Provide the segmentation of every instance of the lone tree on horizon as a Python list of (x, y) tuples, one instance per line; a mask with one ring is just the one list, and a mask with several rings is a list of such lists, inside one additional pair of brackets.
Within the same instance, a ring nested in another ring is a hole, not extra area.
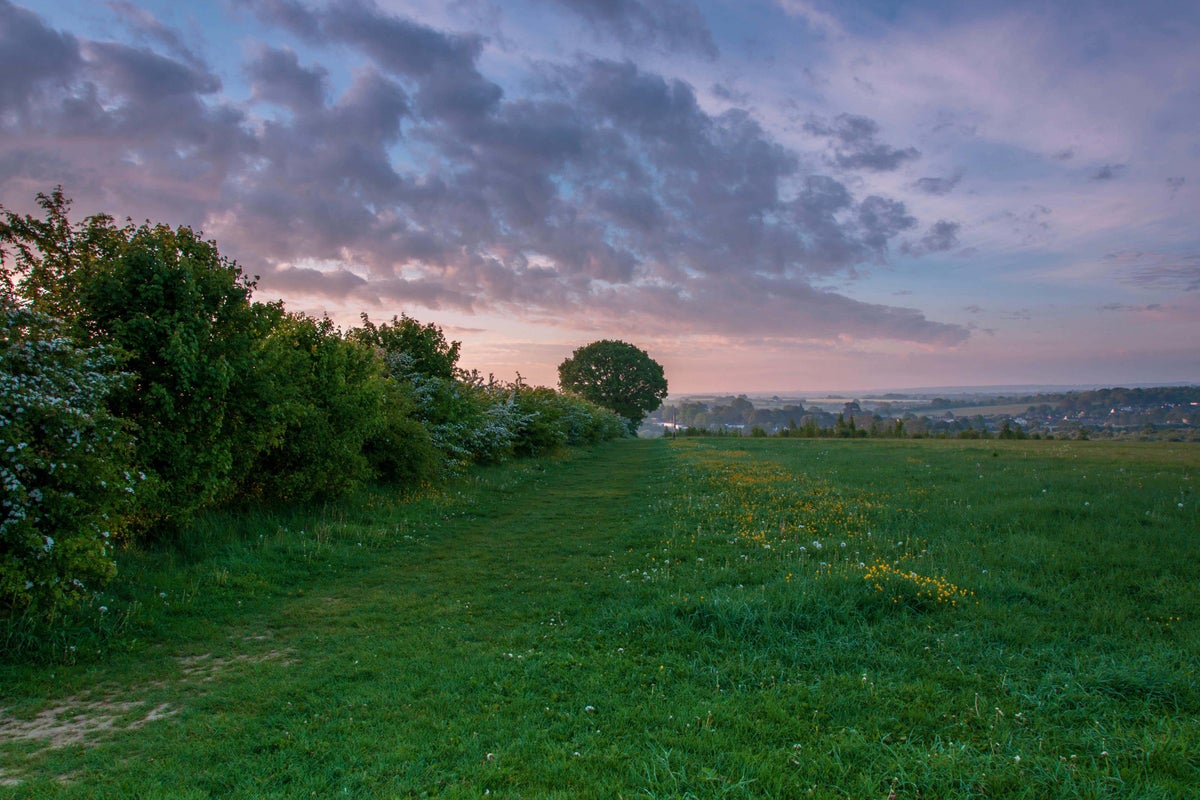
[(573, 393), (613, 411), (629, 420), (631, 432), (636, 432), (638, 426), (648, 413), (658, 408), (667, 394), (668, 387), (662, 366), (651, 358), (647, 353), (631, 344), (617, 340), (600, 340), (579, 348), (558, 366), (559, 386), (563, 391)]

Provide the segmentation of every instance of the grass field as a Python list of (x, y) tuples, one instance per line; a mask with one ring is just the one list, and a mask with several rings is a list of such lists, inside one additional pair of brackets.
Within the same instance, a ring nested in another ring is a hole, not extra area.
[[(696, 439), (619, 442), (564, 457), (479, 470), (441, 492), (403, 499), (377, 491), (325, 509), (205, 518), (177, 549), (126, 554), (121, 581), (96, 604), (95, 621), (40, 647), (52, 663), (0, 666), (0, 797), (467, 797), (1182, 798), (1200, 793), (1200, 450), (1195, 445), (1076, 442)], [(10, 630), (8, 647), (34, 648)]]

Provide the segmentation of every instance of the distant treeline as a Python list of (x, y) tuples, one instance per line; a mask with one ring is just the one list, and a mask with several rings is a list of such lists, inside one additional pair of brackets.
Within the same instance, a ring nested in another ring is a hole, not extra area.
[(831, 425), (822, 428), (814, 414), (805, 415), (801, 424), (791, 424), (771, 431), (759, 425), (709, 428), (694, 426), (664, 428), (664, 436), (737, 436), (793, 438), (911, 438), (1012, 439), (1042, 438), (1040, 433), (1028, 434), (1022, 427), (1007, 420), (994, 432), (985, 424), (964, 418), (953, 422), (934, 421), (927, 418), (897, 419), (886, 420), (876, 415), (847, 415), (841, 412), (834, 417)]
[(985, 403), (1004, 404), (1024, 404), (1033, 410), (1054, 410), (1066, 412), (1108, 410), (1121, 407), (1144, 408), (1168, 405), (1186, 405), (1200, 401), (1200, 386), (1165, 386), (1161, 387), (1135, 388), (1117, 387), (1054, 393), (1015, 395), (998, 395), (981, 401), (979, 397), (935, 398), (927, 402), (929, 407), (940, 409), (978, 406)]
[[(1137, 431), (1145, 435), (1182, 428), (1200, 429), (1200, 386), (1177, 387), (1113, 388), (1052, 394), (958, 399), (936, 398), (927, 402), (896, 396), (866, 412), (857, 401), (848, 402), (837, 412), (805, 407), (800, 403), (758, 408), (744, 395), (717, 399), (712, 405), (691, 400), (661, 408), (651, 420), (679, 433), (824, 437), (911, 437), (1006, 438), (1107, 435)], [(1008, 408), (1006, 413), (955, 415), (951, 408), (979, 408), (991, 405)], [(1013, 407), (1027, 406), (1022, 413), (1012, 413)]]
[(628, 435), (626, 420), (590, 402), (546, 388), (497, 381), (458, 368), (459, 342), (448, 342), (439, 328), (403, 316), (342, 331), (333, 323), (251, 300), (255, 282), (190, 228), (116, 223), (106, 215), (71, 224), (62, 190), (39, 196), (44, 219), (4, 212), (0, 216), (0, 616), (48, 617), (97, 591), (115, 572), (114, 543), (142, 539), (168, 540), (200, 510), (269, 502), (306, 502), (342, 495), (372, 480), (407, 488), (432, 483), (465, 465), (522, 456)]

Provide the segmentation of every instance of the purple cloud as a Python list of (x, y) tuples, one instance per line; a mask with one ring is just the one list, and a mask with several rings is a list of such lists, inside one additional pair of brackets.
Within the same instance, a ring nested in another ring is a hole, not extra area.
[(958, 233), (961, 226), (957, 221), (940, 220), (931, 225), (925, 236), (916, 242), (904, 242), (900, 249), (905, 254), (919, 257), (927, 254), (945, 252), (959, 247)]
[(83, 65), (78, 42), (73, 35), (52, 30), (35, 14), (6, 0), (0, 0), (0, 107), (9, 113), (22, 113), (44, 92), (51, 92), (54, 86), (72, 80)]
[(612, 35), (627, 45), (639, 47), (652, 47), (671, 53), (692, 52), (711, 60), (718, 58), (719, 52), (704, 17), (690, 0), (555, 0), (543, 0), (543, 2), (565, 9), (583, 18), (600, 33)]
[(1133, 251), (1120, 251), (1106, 254), (1105, 261), (1118, 267), (1122, 279), (1129, 283), (1143, 287), (1182, 291), (1186, 292), (1200, 291), (1200, 253), (1172, 253)]
[[(814, 288), (812, 281), (885, 260), (897, 239), (918, 224), (903, 202), (876, 194), (858, 198), (842, 180), (807, 170), (798, 154), (776, 141), (744, 110), (713, 114), (701, 107), (691, 85), (623, 61), (581, 58), (568, 65), (540, 65), (532, 88), (512, 98), (480, 72), (481, 37), (443, 32), (356, 0), (337, 0), (319, 8), (287, 0), (243, 0), (262, 22), (305, 41), (305, 61), (284, 45), (251, 45), (243, 69), (249, 96), (238, 104), (224, 97), (218, 74), (144, 18), (142, 24), (168, 52), (114, 42), (79, 39), (53, 31), (34, 15), (0, 0), (0, 17), (22, 36), (0, 36), (0, 64), (32, 63), (37, 68), (0, 76), (1, 173), (8, 187), (48, 178), (107, 210), (202, 226), (270, 290), (373, 305), (381, 302), (473, 311), (500, 311), (528, 318), (654, 327), (803, 338), (859, 337), (953, 344), (966, 340), (966, 328), (929, 320), (913, 309), (868, 304)], [(892, 170), (917, 153), (881, 145), (873, 121), (843, 114), (828, 128), (841, 170)], [(350, 50), (356, 61), (351, 81), (335, 86), (319, 53), (331, 44)], [(953, 240), (955, 231), (935, 227), (923, 241), (931, 249)], [(26, 51), (33, 40), (56, 58), (39, 62)]]
[(906, 162), (920, 157), (919, 151), (912, 147), (901, 149), (884, 144), (877, 140), (879, 125), (867, 117), (841, 113), (831, 122), (814, 117), (804, 123), (804, 130), (813, 135), (828, 138), (834, 151), (833, 161), (843, 169), (862, 169), (878, 172), (894, 171)]
[(1120, 176), (1128, 167), (1124, 164), (1105, 164), (1094, 173), (1091, 178), (1094, 181), (1103, 181), (1112, 180)]
[(941, 196), (949, 194), (960, 182), (964, 175), (964, 170), (958, 169), (951, 176), (943, 178), (939, 177), (921, 177), (916, 183), (916, 188), (926, 194)]

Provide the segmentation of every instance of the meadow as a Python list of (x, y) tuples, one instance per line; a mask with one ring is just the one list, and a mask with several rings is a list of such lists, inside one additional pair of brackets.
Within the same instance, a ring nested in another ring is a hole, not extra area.
[(5, 645), (40, 654), (40, 663), (0, 663), (0, 794), (17, 798), (397, 797), (624, 798), (1174, 798), (1194, 796), (1200, 783), (1200, 450), (1193, 444), (1063, 441), (728, 439), (618, 441), (550, 457), (477, 468), (442, 488), (402, 496), (374, 488), (327, 506), (202, 515), (172, 548), (145, 543), (120, 555), (118, 580), (55, 639), (33, 644), (9, 628)]

